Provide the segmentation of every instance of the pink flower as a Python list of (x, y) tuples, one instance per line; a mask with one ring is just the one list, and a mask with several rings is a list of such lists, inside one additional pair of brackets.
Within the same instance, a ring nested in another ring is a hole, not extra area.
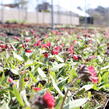
[(41, 89), (42, 88), (35, 87), (31, 88), (35, 91), (40, 91)]
[(47, 34), (46, 33), (45, 38), (48, 38), (50, 36)]
[(46, 44), (49, 48), (51, 45), (51, 43), (49, 42)]
[(85, 32), (83, 36), (85, 37), (89, 37), (90, 39), (91, 35), (92, 34), (86, 33)]
[(28, 53), (32, 53), (32, 50), (28, 49), (26, 49), (25, 52)]
[(59, 51), (57, 50), (53, 50), (51, 51), (52, 55), (58, 55)]
[(48, 58), (49, 54), (46, 52), (42, 54), (45, 56), (43, 57)]
[(49, 42), (45, 44), (42, 44), (42, 48), (49, 48), (51, 45), (51, 43)]
[(8, 47), (7, 46), (6, 44), (2, 44), (1, 43), (0, 48), (4, 49)]
[(80, 39), (80, 36), (78, 34), (77, 39)]
[(71, 45), (69, 49), (68, 47), (68, 53), (73, 54), (74, 52), (74, 47), (72, 46)]
[(22, 44), (22, 48), (26, 48), (27, 44)]
[(89, 59), (95, 59), (97, 57), (93, 55), (94, 56), (89, 56)]
[(25, 40), (26, 42), (30, 42), (31, 40), (31, 38), (25, 38)]
[(77, 40), (74, 40), (73, 43), (74, 45), (77, 44)]
[(98, 83), (99, 79), (98, 81), (97, 72), (96, 73), (95, 68), (92, 66), (89, 66), (88, 69), (90, 75), (89, 79), (93, 82), (91, 83)]
[(59, 51), (60, 53), (61, 47), (59, 46), (55, 46), (52, 51), (51, 50), (52, 55), (58, 55)]
[(64, 43), (62, 43), (61, 46), (64, 47)]
[(0, 41), (0, 43), (5, 43), (2, 41)]
[(41, 45), (42, 42), (40, 40), (38, 41), (34, 44), (34, 47), (38, 46), (42, 46)]
[(98, 77), (94, 76), (90, 76), (90, 78), (89, 78), (92, 82), (93, 83), (98, 83), (99, 80)]
[(53, 29), (52, 34), (57, 35), (58, 31), (54, 30)]
[(89, 66), (88, 69), (89, 72), (91, 76), (96, 76), (97, 74), (93, 66)]
[(7, 82), (12, 83), (13, 83), (13, 79), (9, 77), (7, 80)]
[(78, 61), (79, 59), (80, 58), (76, 55), (73, 55), (73, 59)]
[(89, 40), (88, 43), (91, 44), (94, 42), (91, 40)]
[(46, 44), (42, 44), (42, 48), (48, 48)]
[(12, 38), (18, 41), (20, 41), (20, 38), (17, 36), (15, 36)]
[(7, 80), (8, 83), (11, 83), (15, 85), (16, 83), (10, 76)]
[(46, 92), (43, 97), (43, 101), (46, 103), (48, 108), (53, 108), (55, 105), (55, 100), (53, 96), (52, 96), (50, 92)]
[(34, 30), (30, 30), (30, 31), (34, 36), (35, 32)]
[(53, 49), (57, 51), (60, 51), (61, 49), (61, 47), (59, 46), (55, 46)]

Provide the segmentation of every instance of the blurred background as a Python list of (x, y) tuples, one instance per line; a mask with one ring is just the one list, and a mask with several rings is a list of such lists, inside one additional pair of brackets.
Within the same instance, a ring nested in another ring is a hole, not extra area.
[(52, 27), (56, 25), (67, 25), (78, 26), (82, 25), (86, 26), (90, 25), (97, 26), (109, 26), (109, 1), (107, 0), (0, 0), (0, 23), (26, 23), (47, 25), (51, 25)]

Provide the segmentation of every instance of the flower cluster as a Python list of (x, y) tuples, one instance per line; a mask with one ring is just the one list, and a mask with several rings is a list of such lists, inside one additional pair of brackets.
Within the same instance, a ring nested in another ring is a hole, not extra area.
[[(55, 100), (53, 96), (52, 96), (50, 92), (46, 91), (48, 92), (46, 92), (42, 95), (38, 96), (40, 95), (37, 95), (35, 96), (33, 102), (34, 100), (33, 105), (39, 106), (37, 107), (42, 108), (44, 108), (42, 109), (46, 108), (50, 109), (55, 107)], [(42, 89), (40, 88), (33, 87), (33, 90), (38, 91), (40, 91)]]
[(90, 75), (89, 79), (94, 83), (98, 83), (98, 80), (97, 73), (94, 68), (93, 66), (88, 66), (88, 70)]
[(88, 66), (88, 67), (84, 65), (80, 65), (82, 66), (79, 66), (78, 71), (79, 74), (84, 76), (81, 77), (82, 80), (87, 82), (88, 81), (90, 80), (92, 83), (98, 83), (99, 79), (98, 81), (97, 72), (96, 73), (95, 68), (92, 66)]
[(52, 51), (52, 53), (51, 51), (52, 55), (58, 55), (59, 51), (60, 53), (61, 47), (59, 46), (55, 46)]
[(55, 105), (55, 100), (53, 96), (52, 96), (50, 92), (46, 92), (43, 97), (44, 102), (46, 103), (48, 108), (53, 108)]

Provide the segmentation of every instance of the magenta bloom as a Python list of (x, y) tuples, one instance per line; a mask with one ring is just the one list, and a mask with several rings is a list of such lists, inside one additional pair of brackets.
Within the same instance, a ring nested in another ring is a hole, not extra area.
[(12, 83), (14, 86), (16, 83), (10, 76), (8, 79), (7, 77), (7, 82), (10, 83)]
[(73, 54), (74, 52), (74, 47), (72, 46), (71, 45), (69, 49), (68, 47), (68, 52), (69, 54)]
[(31, 88), (35, 91), (40, 91), (41, 89), (42, 88), (35, 87)]
[(6, 80), (8, 81), (6, 82), (13, 83), (14, 80), (10, 77)]
[(74, 40), (73, 43), (74, 45), (77, 44), (77, 40)]
[(51, 43), (49, 42), (46, 44), (49, 48), (51, 45)]
[(43, 57), (48, 58), (49, 54), (46, 52), (42, 54), (45, 56)]
[(8, 47), (7, 46), (6, 44), (2, 44), (1, 43), (0, 48), (4, 49)]
[(38, 41), (34, 44), (34, 47), (39, 46), (41, 46), (42, 42), (40, 40)]
[(55, 100), (53, 96), (52, 96), (50, 92), (46, 92), (43, 97), (43, 101), (46, 103), (48, 108), (53, 108), (55, 105)]
[(30, 42), (31, 40), (31, 38), (25, 38), (25, 40), (26, 42)]
[(17, 36), (15, 36), (12, 38), (18, 41), (20, 41), (20, 38)]
[(32, 53), (32, 50), (28, 49), (24, 51), (27, 53)]
[(55, 45), (54, 50), (59, 51), (61, 50), (61, 47), (60, 46), (56, 46)]
[(73, 55), (73, 59), (78, 61), (79, 59), (80, 58), (76, 55)]
[(58, 55), (59, 51), (57, 50), (52, 50), (51, 54), (52, 52), (52, 55)]
[(97, 72), (95, 70), (93, 66), (89, 66), (88, 69), (89, 72), (91, 76), (97, 76)]
[(42, 48), (49, 48), (51, 45), (51, 43), (49, 42), (45, 44), (42, 44)]
[(91, 83), (98, 83), (99, 80), (97, 76), (97, 72), (96, 72), (94, 67), (93, 66), (89, 66), (88, 69), (90, 75), (89, 79), (93, 82)]
[(61, 47), (59, 46), (55, 46), (52, 51), (51, 50), (52, 55), (58, 55), (61, 49)]
[(93, 83), (98, 83), (99, 80), (98, 77), (90, 76), (90, 78), (89, 78), (92, 82)]

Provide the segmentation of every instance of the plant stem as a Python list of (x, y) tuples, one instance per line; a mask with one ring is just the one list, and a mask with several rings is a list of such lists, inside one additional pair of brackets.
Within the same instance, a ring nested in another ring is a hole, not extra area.
[(63, 109), (64, 103), (66, 98), (69, 91), (69, 89), (67, 89), (67, 90), (64, 97), (62, 102), (61, 107), (60, 109)]
[[(64, 97), (62, 102), (61, 107), (60, 109), (63, 109), (64, 103), (68, 93), (70, 90), (71, 89), (67, 89), (67, 90)], [(71, 84), (72, 84), (83, 76), (84, 75), (80, 75), (79, 77), (73, 80)]]

